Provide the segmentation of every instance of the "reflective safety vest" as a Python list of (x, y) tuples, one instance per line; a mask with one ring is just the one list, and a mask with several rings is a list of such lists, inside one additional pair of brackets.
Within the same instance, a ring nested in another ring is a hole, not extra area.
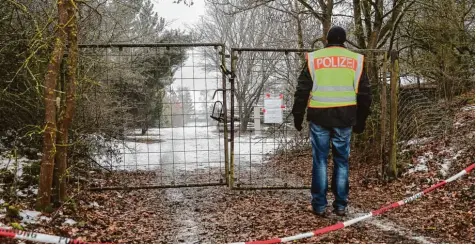
[(308, 107), (313, 108), (324, 108), (350, 106), (357, 104), (357, 95), (359, 83), (363, 68), (364, 56), (341, 47), (329, 47), (309, 53), (308, 52), (306, 57), (309, 71), (313, 81), (313, 86), (309, 100)]

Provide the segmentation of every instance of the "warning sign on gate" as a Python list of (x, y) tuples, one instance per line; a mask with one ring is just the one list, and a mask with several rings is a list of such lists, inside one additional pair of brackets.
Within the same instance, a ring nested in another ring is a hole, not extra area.
[(269, 94), (266, 94), (265, 98), (264, 99), (264, 107), (263, 111), (264, 117), (264, 123), (269, 124), (279, 124), (283, 123), (283, 95), (281, 94), (277, 97), (273, 97)]

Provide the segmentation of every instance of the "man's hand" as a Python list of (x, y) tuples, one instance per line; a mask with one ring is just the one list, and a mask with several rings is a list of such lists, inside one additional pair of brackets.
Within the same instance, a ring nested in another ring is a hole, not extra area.
[(301, 117), (296, 117), (295, 115), (294, 120), (294, 125), (297, 131), (301, 131), (302, 130), (302, 126), (303, 118)]

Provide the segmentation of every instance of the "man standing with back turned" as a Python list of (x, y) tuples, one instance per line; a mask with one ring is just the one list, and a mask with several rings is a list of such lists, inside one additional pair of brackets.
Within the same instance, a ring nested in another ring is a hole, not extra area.
[(313, 212), (320, 216), (326, 216), (328, 182), (327, 177), (327, 162), (330, 145), (332, 145), (332, 151), (334, 167), (331, 186), (335, 199), (333, 203), (334, 212), (340, 216), (345, 216), (349, 190), (349, 166), (350, 142), (352, 132), (361, 134), (365, 128), (365, 122), (370, 112), (371, 98), (370, 86), (364, 70), (364, 56), (346, 49), (344, 45), (346, 38), (345, 30), (340, 27), (332, 27), (327, 34), (327, 46), (323, 49), (306, 54), (307, 64), (302, 71), (298, 79), (293, 108), (294, 123), (297, 130), (301, 132), (304, 115), (307, 107), (307, 119), (310, 123), (310, 127), (313, 161), (311, 191)]

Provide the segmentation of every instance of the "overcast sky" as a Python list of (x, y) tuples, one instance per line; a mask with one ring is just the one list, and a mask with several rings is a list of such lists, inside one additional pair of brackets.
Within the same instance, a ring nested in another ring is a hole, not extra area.
[[(209, 94), (213, 94), (213, 90), (220, 86), (219, 85), (221, 76), (217, 77), (218, 73), (211, 73), (205, 74), (201, 66), (199, 67), (201, 57), (200, 52), (204, 52), (204, 48), (196, 48), (193, 53), (189, 51), (189, 57), (184, 66), (179, 68), (174, 75), (175, 80), (171, 87), (176, 90), (180, 87), (186, 87), (191, 90), (205, 90), (209, 91)], [(159, 16), (165, 18), (168, 29), (178, 29), (187, 30), (191, 26), (199, 21), (200, 16), (204, 14), (205, 6), (204, 0), (193, 0), (194, 4), (192, 6), (188, 6), (182, 3), (178, 4), (174, 3), (174, 0), (152, 0), (155, 10)], [(200, 91), (195, 91), (192, 95), (192, 99), (196, 102), (206, 102), (202, 99)], [(206, 109), (205, 104), (196, 104), (195, 109)], [(208, 98), (208, 102), (212, 102), (211, 98)]]
[(174, 0), (151, 0), (154, 4), (155, 10), (159, 16), (164, 18), (170, 23), (169, 27), (174, 29), (179, 28), (184, 29), (186, 25), (192, 24), (199, 20), (199, 16), (203, 15), (205, 6), (204, 0), (193, 0), (194, 4), (189, 7), (182, 3), (178, 4), (174, 3), (173, 4)]

